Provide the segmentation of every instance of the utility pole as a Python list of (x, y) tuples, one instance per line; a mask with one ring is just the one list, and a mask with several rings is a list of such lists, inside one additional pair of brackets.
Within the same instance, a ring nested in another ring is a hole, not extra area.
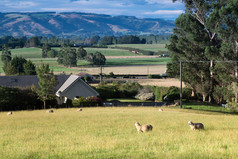
[(100, 75), (99, 73), (100, 79), (100, 84), (102, 81), (102, 66), (100, 66)]

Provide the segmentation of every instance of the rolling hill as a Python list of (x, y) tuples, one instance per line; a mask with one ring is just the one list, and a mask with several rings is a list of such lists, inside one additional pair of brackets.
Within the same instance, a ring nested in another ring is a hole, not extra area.
[(170, 34), (174, 27), (174, 22), (161, 19), (152, 19), (148, 18), (144, 19), (138, 18), (131, 16), (113, 16), (101, 14), (95, 14), (75, 12), (65, 13), (46, 12), (26, 13), (19, 13), (0, 13), (0, 36), (8, 35), (17, 36), (71, 36), (78, 35), (82, 36), (105, 35), (123, 35), (132, 34), (136, 35), (151, 34)]

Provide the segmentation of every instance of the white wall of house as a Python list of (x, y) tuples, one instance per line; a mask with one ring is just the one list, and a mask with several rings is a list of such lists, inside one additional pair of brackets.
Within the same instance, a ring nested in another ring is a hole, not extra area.
[(85, 98), (90, 96), (94, 96), (94, 97), (98, 96), (98, 94), (94, 92), (90, 89), (89, 90), (88, 86), (83, 83), (80, 80), (78, 81), (73, 84), (66, 90), (62, 93), (62, 96), (64, 96), (68, 98), (69, 99), (73, 99), (77, 96), (79, 97), (81, 96)]

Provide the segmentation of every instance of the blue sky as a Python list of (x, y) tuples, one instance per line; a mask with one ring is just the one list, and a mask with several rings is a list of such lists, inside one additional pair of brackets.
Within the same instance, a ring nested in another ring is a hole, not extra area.
[(114, 16), (118, 15), (122, 15), (135, 16), (139, 18), (162, 18), (170, 20), (176, 19), (184, 10), (184, 5), (179, 2), (173, 3), (172, 0), (0, 0), (0, 12), (44, 12), (48, 11), (61, 12), (82, 12), (91, 13), (106, 14)]

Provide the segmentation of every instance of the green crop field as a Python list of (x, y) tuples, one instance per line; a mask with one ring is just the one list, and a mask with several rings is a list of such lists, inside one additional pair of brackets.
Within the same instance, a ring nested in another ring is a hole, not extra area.
[(107, 59), (106, 61), (106, 65), (119, 65), (121, 66), (126, 65), (146, 65), (157, 64), (155, 65), (160, 64), (166, 64), (171, 61), (171, 58), (123, 58), (119, 59)]
[(13, 57), (16, 56), (21, 56), (25, 58), (41, 58), (42, 56), (42, 52), (40, 48), (22, 48), (20, 49), (12, 49), (11, 52)]
[(103, 56), (138, 56), (138, 55), (131, 52), (127, 50), (118, 49), (104, 48), (86, 48), (84, 49), (88, 52), (86, 53), (95, 53), (97, 51), (103, 54), (105, 55)]
[(166, 47), (165, 49), (166, 44), (118, 44), (116, 45), (108, 45), (108, 47), (117, 47), (115, 46), (119, 47), (123, 47), (136, 48), (144, 50), (153, 51), (155, 52), (160, 50), (161, 51), (167, 51)]
[[(194, 158), (220, 158), (225, 159), (238, 158), (238, 146), (237, 142), (238, 138), (238, 116), (218, 113), (213, 113), (191, 110), (169, 109), (163, 108), (164, 112), (159, 112), (157, 107), (100, 107), (96, 108), (83, 108), (83, 112), (76, 112), (76, 108), (64, 109), (54, 109), (55, 112), (50, 114), (45, 112), (45, 110), (27, 111), (15, 111), (12, 116), (7, 116), (5, 112), (0, 112), (0, 159), (7, 159), (37, 158), (66, 159), (79, 158), (96, 159), (109, 158), (113, 159), (124, 158), (140, 158), (144, 159), (165, 158), (187, 159)], [(154, 127), (152, 132), (140, 133), (138, 134), (134, 125), (135, 121), (144, 124), (150, 124)], [(201, 122), (205, 125), (205, 130), (191, 130), (188, 124), (189, 119), (195, 122)]]

